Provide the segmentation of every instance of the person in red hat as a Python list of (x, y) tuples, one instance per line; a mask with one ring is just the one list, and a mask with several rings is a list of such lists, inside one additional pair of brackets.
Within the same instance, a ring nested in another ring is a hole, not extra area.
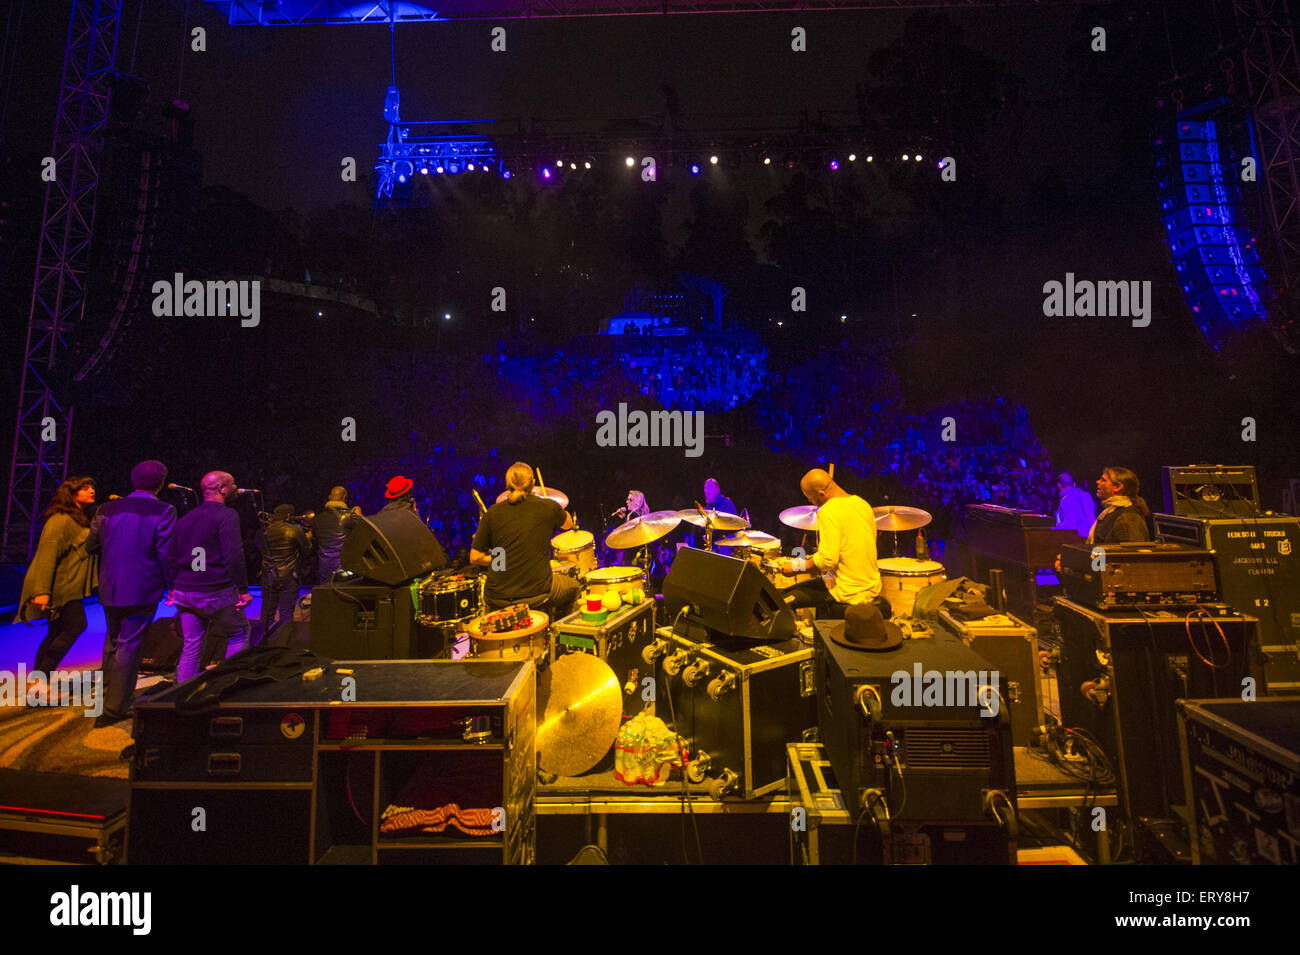
[(385, 493), (387, 501), (381, 511), (397, 510), (403, 508), (408, 508), (419, 515), (413, 496), (414, 481), (402, 475), (396, 475), (387, 482)]

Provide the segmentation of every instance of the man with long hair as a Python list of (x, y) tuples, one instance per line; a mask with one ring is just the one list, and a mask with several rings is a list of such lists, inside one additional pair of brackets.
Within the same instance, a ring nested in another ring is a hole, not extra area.
[(527, 603), (530, 607), (547, 612), (552, 619), (569, 613), (580, 592), (580, 584), (566, 576), (553, 573), (550, 566), (551, 539), (557, 531), (573, 528), (573, 519), (557, 502), (532, 493), (534, 482), (532, 469), (527, 463), (517, 462), (508, 469), (506, 476), (507, 498), (491, 506), (484, 515), (473, 537), (470, 555), (471, 563), (490, 569), (484, 598), (489, 609), (499, 609), (514, 603)]
[(1137, 475), (1127, 467), (1106, 467), (1096, 483), (1097, 493), (1102, 509), (1088, 536), (1089, 546), (1111, 543), (1151, 541), (1146, 519), (1150, 512), (1146, 503), (1139, 495), (1139, 483)]
[(48, 631), (37, 651), (33, 669), (47, 675), (58, 667), (87, 625), (83, 601), (98, 583), (96, 558), (85, 549), (90, 523), (84, 509), (95, 502), (94, 481), (88, 477), (75, 477), (61, 482), (44, 514), (45, 521), (34, 558), (25, 577), (17, 621), (29, 620), (33, 612), (49, 615)]

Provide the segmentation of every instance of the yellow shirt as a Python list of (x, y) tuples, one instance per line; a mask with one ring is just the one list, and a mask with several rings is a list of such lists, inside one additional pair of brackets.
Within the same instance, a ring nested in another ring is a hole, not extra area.
[(853, 603), (871, 600), (881, 593), (881, 581), (877, 561), (875, 517), (870, 505), (858, 495), (832, 497), (818, 509), (818, 551), (812, 557), (813, 564), (820, 570), (832, 597), (841, 603)]

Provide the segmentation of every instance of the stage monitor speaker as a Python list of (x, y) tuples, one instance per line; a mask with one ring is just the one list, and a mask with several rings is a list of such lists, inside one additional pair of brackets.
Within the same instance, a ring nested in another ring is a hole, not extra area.
[(341, 568), (371, 581), (388, 586), (397, 586), (447, 565), (448, 558), (433, 533), (412, 510), (403, 508), (380, 512), (375, 515), (354, 517), (341, 552)]
[(792, 637), (795, 631), (794, 615), (770, 581), (751, 562), (689, 547), (678, 552), (663, 585), (665, 607), (674, 618), (685, 603), (693, 607), (689, 615), (710, 629), (727, 636), (774, 640), (783, 640)]

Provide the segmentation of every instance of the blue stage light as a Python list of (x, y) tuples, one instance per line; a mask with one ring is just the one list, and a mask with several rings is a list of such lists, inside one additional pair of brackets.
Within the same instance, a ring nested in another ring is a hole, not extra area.
[(697, 163), (692, 163), (690, 167), (690, 171), (692, 175), (699, 175), (701, 171), (701, 167)]

